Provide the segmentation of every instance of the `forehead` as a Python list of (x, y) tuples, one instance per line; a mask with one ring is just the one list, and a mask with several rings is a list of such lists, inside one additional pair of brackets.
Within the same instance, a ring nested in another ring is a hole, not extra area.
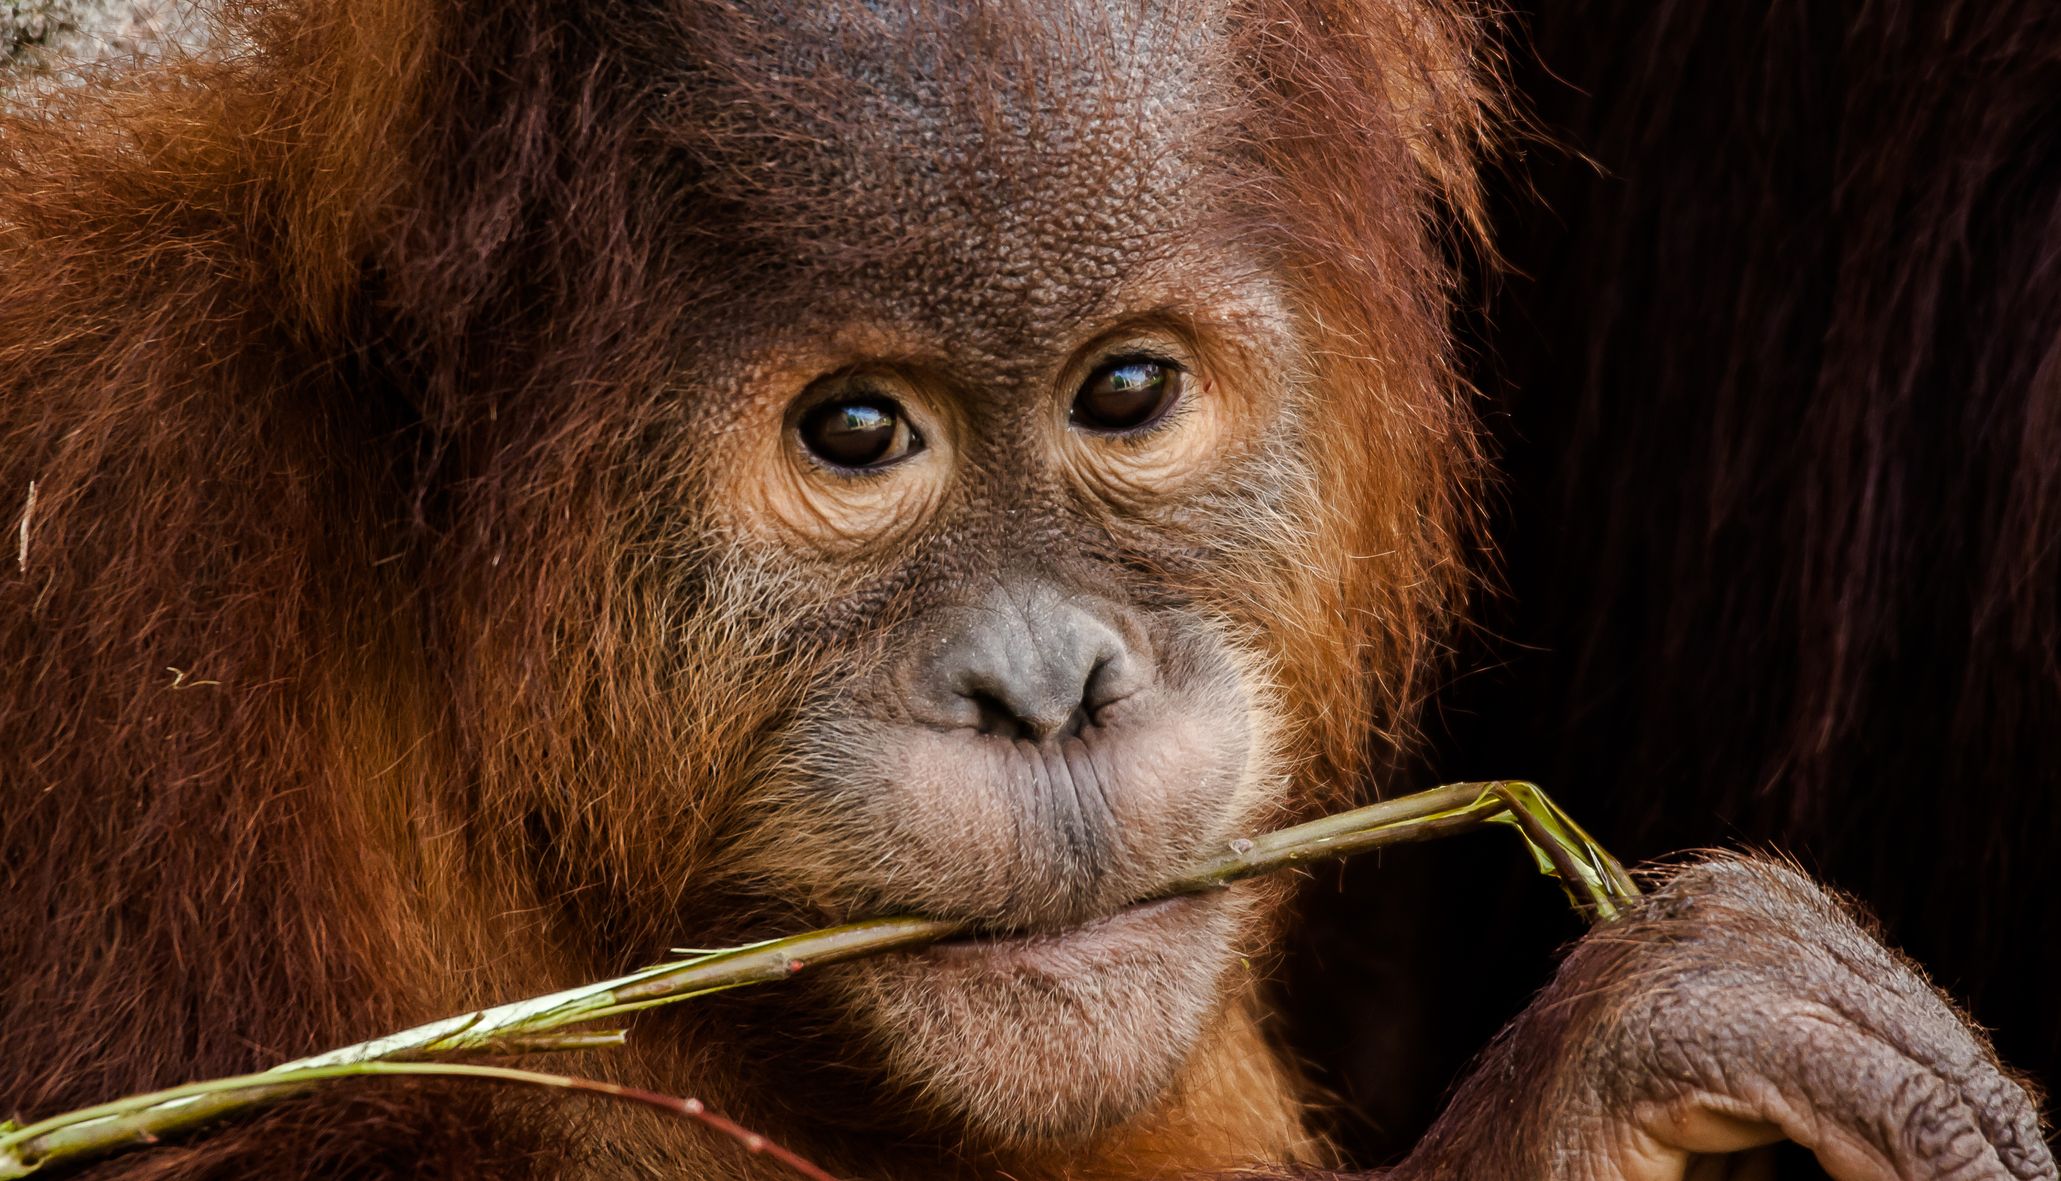
[(1220, 13), (1199, 3), (1126, 4), (1017, 0), (932, 5), (830, 1), (822, 4), (729, 6), (696, 37), (709, 54), (685, 85), (680, 134), (693, 140), (703, 186), (730, 223), (714, 231), (727, 247), (750, 238), (760, 268), (802, 293), (832, 283), (854, 312), (1008, 338), (1094, 315), (1143, 277), (1178, 270), (1185, 245), (1204, 238), (1228, 177), (1228, 87)]

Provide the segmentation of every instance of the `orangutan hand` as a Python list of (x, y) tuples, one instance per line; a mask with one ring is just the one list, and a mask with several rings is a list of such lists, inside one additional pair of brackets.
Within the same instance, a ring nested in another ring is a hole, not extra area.
[(1721, 855), (1675, 871), (1626, 920), (1596, 929), (1572, 949), (1553, 982), (1497, 1041), (1393, 1181), (1665, 1181), (1737, 1176), (1747, 1162), (1724, 1157), (1786, 1138), (1808, 1146), (1836, 1181), (2021, 1179), (2057, 1177), (2033, 1096), (1999, 1064), (1986, 1040), (1910, 963), (1878, 942), (1841, 903), (1787, 864)]

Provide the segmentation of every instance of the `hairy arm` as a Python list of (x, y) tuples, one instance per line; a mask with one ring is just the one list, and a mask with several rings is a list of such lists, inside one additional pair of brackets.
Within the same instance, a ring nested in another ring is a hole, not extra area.
[(1548, 988), (1492, 1045), (1431, 1132), (1387, 1181), (1565, 1178), (1587, 1181), (1668, 1181), (1725, 1174), (1708, 1159), (1788, 1138), (1809, 1147), (1836, 1181), (2055, 1178), (2056, 1170), (2032, 1094), (2000, 1065), (1985, 1038), (1910, 963), (1875, 939), (1841, 903), (1787, 864), (1722, 855), (1673, 871), (1628, 920), (1597, 930), (1573, 948)]

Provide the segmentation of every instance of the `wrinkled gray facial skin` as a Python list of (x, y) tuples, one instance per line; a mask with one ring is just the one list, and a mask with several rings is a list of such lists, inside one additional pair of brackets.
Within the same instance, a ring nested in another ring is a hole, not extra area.
[[(1224, 230), (1238, 163), (1223, 143), (1224, 98), (1212, 14), (1195, 6), (1113, 13), (1094, 5), (989, 6), (917, 19), (843, 4), (759, 22), (740, 16), (717, 31), (748, 43), (733, 75), (694, 78), (686, 112), (703, 188), (743, 211), (735, 226), (709, 230), (740, 269), (739, 298), (773, 314), (699, 358), (694, 384), (723, 415), (707, 455), (725, 576), (789, 625), (797, 648), (865, 654), (818, 688), (779, 735), (757, 799), (779, 824), (740, 834), (735, 858), (757, 891), (827, 919), (907, 912), (971, 919), (995, 936), (842, 970), (842, 1002), (900, 1090), (977, 1142), (1006, 1146), (1084, 1139), (1136, 1115), (1165, 1091), (1222, 1006), (1227, 973), (1249, 941), (1253, 907), (1235, 897), (1184, 900), (1104, 918), (1261, 821), (1282, 793), (1266, 669), (1212, 602), (1212, 579), (1228, 547), (1265, 557), (1248, 521), (1281, 519), (1304, 493), (1296, 342), (1263, 246)], [(846, 471), (810, 452), (806, 424), (814, 407), (854, 395), (890, 407), (917, 446), (894, 463)], [(1164, 416), (1136, 430), (1103, 430), (1074, 413), (1078, 392), (1107, 364), (1143, 356), (1178, 374), (1179, 393)]]

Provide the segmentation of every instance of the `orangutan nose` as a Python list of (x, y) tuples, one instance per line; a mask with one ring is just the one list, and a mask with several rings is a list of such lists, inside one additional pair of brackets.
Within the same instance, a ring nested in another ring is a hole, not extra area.
[(1095, 723), (1101, 710), (1142, 687), (1143, 662), (1124, 640), (1113, 605), (1066, 593), (1044, 581), (1006, 583), (977, 605), (950, 613), (932, 639), (910, 685), (913, 711), (926, 724), (1043, 743), (1071, 737)]

